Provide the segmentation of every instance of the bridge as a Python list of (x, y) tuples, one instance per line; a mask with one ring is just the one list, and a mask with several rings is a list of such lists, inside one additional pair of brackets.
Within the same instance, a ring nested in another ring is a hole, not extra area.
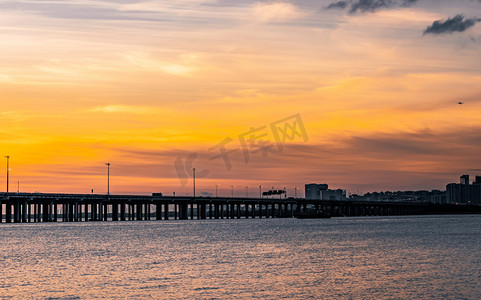
[[(463, 213), (452, 206), (435, 206), (424, 203), (390, 202), (335, 201), (312, 200), (301, 198), (252, 198), (164, 196), (155, 193), (149, 196), (133, 195), (70, 194), (36, 193), (0, 193), (0, 222), (11, 223), (44, 222), (119, 221), (148, 220), (228, 219), (249, 218), (292, 218), (295, 212), (301, 212), (310, 209), (321, 210), (328, 213), (332, 216), (371, 216), (414, 215), (432, 213)], [(480, 209), (477, 207), (478, 214)]]

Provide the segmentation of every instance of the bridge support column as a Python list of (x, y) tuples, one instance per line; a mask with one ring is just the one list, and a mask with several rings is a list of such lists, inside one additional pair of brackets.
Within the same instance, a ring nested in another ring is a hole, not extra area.
[(21, 221), (22, 223), (26, 223), (27, 221), (27, 202), (25, 199), (24, 202), (21, 203)]
[(16, 200), (13, 204), (14, 212), (14, 223), (19, 223), (20, 219), (20, 203), (17, 201)]
[(126, 221), (126, 204), (125, 202), (121, 202), (119, 203), (120, 207), (120, 220), (122, 221)]
[(12, 219), (11, 221), (12, 215), (11, 215), (12, 213), (12, 206), (10, 202), (7, 202), (6, 205), (5, 209), (6, 223), (11, 223)]
[(137, 202), (136, 209), (136, 220), (142, 220), (142, 204), (138, 203)]
[(91, 204), (90, 220), (92, 221), (96, 221), (97, 217), (97, 203), (93, 201)]
[(217, 203), (213, 205), (214, 209), (214, 219), (219, 219), (219, 203), (218, 205)]
[(156, 209), (156, 220), (162, 220), (162, 205), (160, 203), (156, 203), (155, 205)]
[(112, 221), (119, 221), (119, 203), (115, 202), (113, 202), (112, 205)]
[(169, 220), (169, 205), (170, 204), (166, 203), (164, 205), (164, 220)]
[[(206, 205), (207, 204), (204, 203), (200, 204), (200, 219), (205, 219), (207, 218), (206, 209)], [(198, 208), (199, 210), (199, 205)]]
[(187, 220), (188, 218), (188, 204), (186, 203), (183, 203), (179, 204), (179, 211), (180, 215), (179, 218), (181, 220)]

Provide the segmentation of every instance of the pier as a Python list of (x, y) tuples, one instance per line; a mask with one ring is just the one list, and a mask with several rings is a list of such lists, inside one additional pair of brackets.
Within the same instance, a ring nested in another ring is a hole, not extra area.
[(302, 198), (251, 198), (219, 197), (204, 197), (162, 196), (156, 193), (150, 196), (130, 195), (69, 194), (25, 193), (0, 193), (0, 222), (9, 223), (50, 222), (119, 221), (150, 220), (229, 219), (250, 218), (292, 218), (295, 212), (304, 211), (308, 209), (322, 210), (334, 217), (411, 215), (453, 213), (480, 213), (480, 206), (473, 207), (446, 205), (435, 205), (423, 203), (373, 202), (307, 200)]

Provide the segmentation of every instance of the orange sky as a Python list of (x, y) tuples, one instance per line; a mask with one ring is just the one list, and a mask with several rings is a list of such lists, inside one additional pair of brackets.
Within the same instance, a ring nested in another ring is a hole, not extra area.
[[(441, 189), (464, 173), (475, 174), (471, 169), (481, 169), (480, 147), (481, 143), (481, 25), (476, 21), (462, 30), (432, 33), (427, 30), (437, 20), (441, 22), (463, 13), (463, 22), (481, 17), (481, 3), (477, 1), (413, 1), (412, 6), (401, 0), (384, 7), (359, 5), (366, 1), (351, 1), (342, 9), (327, 9), (333, 1), (217, 1), (213, 0), (137, 1), (78, 0), (74, 1), (0, 1), (0, 102), (0, 150), (11, 157), (11, 191), (16, 191), (18, 180), (22, 191), (89, 193), (92, 188), (97, 193), (106, 193), (106, 161), (111, 163), (111, 193), (191, 193), (192, 185), (188, 166), (181, 170), (175, 167), (176, 160), (183, 162), (193, 153), (198, 153), (192, 164), (198, 171), (197, 193), (213, 194), (219, 184), (219, 194), (230, 195), (233, 184), (236, 195), (257, 194), (258, 186), (287, 188), (290, 196), (295, 186), (302, 190), (305, 183), (317, 182), (354, 192), (407, 189)], [(299, 115), (307, 134), (287, 141), (279, 152), (270, 124), (293, 115)], [(238, 137), (251, 129), (265, 127), (257, 132), (270, 148), (259, 152), (258, 139), (248, 149), (248, 162)], [(228, 145), (230, 169), (212, 148), (227, 138), (233, 139)], [(1, 168), (2, 184), (5, 191), (5, 168)]]

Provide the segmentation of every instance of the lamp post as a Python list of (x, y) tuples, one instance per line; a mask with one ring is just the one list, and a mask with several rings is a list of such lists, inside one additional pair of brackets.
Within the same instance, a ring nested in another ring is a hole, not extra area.
[(259, 198), (262, 198), (262, 187), (263, 186), (259, 185)]
[(248, 198), (248, 186), (245, 186), (245, 197)]
[(217, 199), (218, 195), (218, 186), (216, 183), (215, 188), (216, 188), (215, 192), (215, 196)]
[(231, 185), (232, 190), (231, 191), (231, 196), (233, 199), (234, 195), (234, 185)]
[(109, 178), (110, 172), (110, 163), (105, 163), (106, 166), (107, 164), (108, 170), (107, 176), (108, 174), (107, 180), (108, 178), (107, 183), (107, 194), (109, 197), (110, 193), (110, 182)]
[(297, 198), (297, 187), (295, 187), (294, 190), (295, 194), (294, 192), (295, 196), (294, 194), (295, 198)]
[(6, 177), (7, 175), (6, 188), (6, 192), (8, 195), (9, 191), (9, 170), (10, 172), (9, 165), (9, 158), (10, 158), (9, 156), (5, 156), (5, 157), (7, 161), (7, 167), (6, 171), (7, 171), (6, 175), (7, 173)]

